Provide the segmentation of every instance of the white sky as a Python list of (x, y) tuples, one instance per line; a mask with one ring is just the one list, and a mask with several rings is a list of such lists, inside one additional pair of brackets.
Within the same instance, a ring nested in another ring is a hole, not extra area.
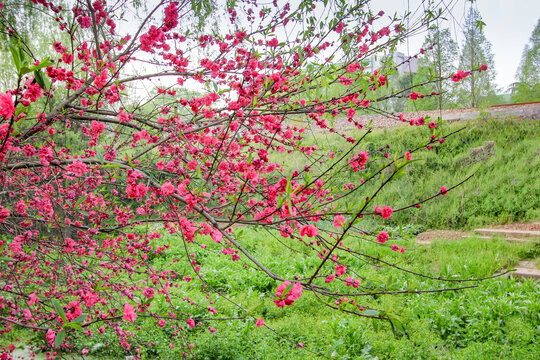
[[(476, 0), (473, 5), (478, 9), (485, 23), (484, 32), (487, 39), (492, 45), (492, 51), (494, 55), (495, 69), (497, 75), (496, 80), (498, 86), (504, 93), (509, 85), (515, 81), (515, 75), (525, 45), (528, 41), (540, 16), (540, 0)], [(447, 16), (447, 20), (443, 27), (450, 27), (453, 36), (460, 47), (462, 44), (461, 27), (464, 23), (465, 14), (471, 2), (463, 0), (434, 0), (436, 4), (446, 5), (450, 9), (453, 16)], [(373, 0), (370, 7), (374, 10), (382, 9), (389, 15), (395, 12), (399, 14), (408, 8), (412, 11), (423, 4), (421, 0)], [(417, 52), (422, 45), (424, 36), (420, 35), (409, 39), (408, 49), (411, 55)], [(400, 51), (407, 53), (407, 46), (400, 46)]]

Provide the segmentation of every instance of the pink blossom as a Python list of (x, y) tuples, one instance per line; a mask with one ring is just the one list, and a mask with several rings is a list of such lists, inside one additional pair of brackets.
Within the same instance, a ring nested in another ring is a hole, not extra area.
[(264, 320), (260, 318), (258, 318), (256, 324), (257, 328), (258, 328), (264, 325)]
[(336, 264), (335, 272), (336, 270), (336, 275), (339, 277), (345, 274), (347, 269), (348, 268), (344, 265), (341, 264), (337, 265)]
[(98, 122), (94, 120), (93, 120), (91, 124), (91, 128), (92, 132), (96, 135), (102, 134), (105, 128), (105, 124), (101, 123), (103, 122)]
[(21, 235), (19, 235), (15, 237), (9, 247), (13, 254), (16, 255), (17, 255), (22, 252), (22, 242), (24, 239), (25, 238)]
[(29, 157), (34, 156), (37, 152), (33, 145), (27, 144), (22, 148), (23, 153), (27, 156)]
[(164, 31), (168, 31), (175, 28), (178, 24), (178, 17), (177, 2), (172, 2), (165, 10), (164, 27)]
[(11, 118), (14, 112), (15, 112), (15, 108), (13, 102), (12, 97), (10, 93), (2, 93), (4, 94), (0, 94), (0, 115), (7, 119), (7, 118)]
[(37, 100), (37, 98), (42, 97), (42, 90), (40, 86), (34, 81), (34, 77), (32, 77), (27, 80), (25, 84), (27, 87), (27, 89), (23, 96), (25, 98), (23, 99), (28, 99), (32, 102), (38, 101)]
[(461, 70), (458, 71), (452, 75), (451, 80), (454, 82), (458, 82), (463, 79), (470, 75), (470, 72), (465, 72)]
[(334, 218), (333, 223), (334, 227), (339, 228), (343, 226), (345, 222), (345, 219), (343, 215), (336, 215)]
[(409, 94), (409, 98), (412, 100), (417, 100), (419, 95), (417, 92), (411, 92), (413, 93)]
[(380, 243), (385, 243), (389, 238), (389, 236), (387, 232), (383, 230), (383, 231), (380, 232), (377, 237), (377, 241)]
[(382, 210), (379, 206), (376, 206), (375, 209), (376, 213), (379, 213), (382, 217), (384, 219), (388, 219), (392, 216), (393, 210), (391, 207), (387, 206), (383, 206)]
[(128, 303), (126, 303), (124, 304), (123, 315), (123, 319), (129, 321), (134, 322), (137, 317), (137, 315), (134, 310), (134, 307)]
[(142, 292), (143, 296), (147, 297), (148, 298), (153, 298), (155, 293), (155, 291), (154, 289), (149, 287), (145, 287)]
[(412, 157), (410, 152), (406, 152), (404, 155), (405, 159), (408, 161), (410, 161)]
[(49, 346), (53, 347), (55, 342), (56, 336), (55, 332), (51, 329), (48, 329), (47, 333), (46, 334), (46, 340), (49, 345)]
[(44, 166), (48, 166), (54, 159), (53, 152), (54, 154), (53, 149), (47, 146), (43, 146), (45, 147), (40, 148), (38, 152), (38, 155), (40, 159), (40, 163)]
[(194, 328), (195, 326), (195, 322), (194, 320), (190, 318), (190, 319), (187, 320), (187, 323), (190, 328)]
[(31, 293), (29, 296), (29, 301), (27, 302), (30, 307), (32, 305), (38, 303), (39, 299), (36, 295), (35, 293)]
[(91, 19), (89, 16), (85, 15), (83, 16), (79, 16), (77, 19), (82, 29), (89, 28), (92, 24)]
[(335, 29), (336, 32), (338, 33), (342, 33), (342, 32), (344, 28), (344, 24), (343, 22), (339, 22), (338, 26)]
[(318, 235), (318, 230), (315, 226), (311, 225), (305, 225), (300, 228), (300, 235), (303, 236), (313, 237)]
[(278, 38), (274, 38), (270, 40), (267, 43), (268, 46), (273, 47), (277, 47), (279, 43), (277, 39)]
[(10, 210), (0, 205), (0, 223), (6, 222), (5, 221), (10, 214)]
[(72, 301), (71, 303), (70, 301), (66, 310), (66, 316), (69, 322), (70, 321), (71, 321), (82, 315), (82, 311), (80, 302), (76, 301)]
[(333, 274), (328, 275), (325, 279), (325, 283), (329, 283), (334, 281), (335, 277)]
[(164, 319), (160, 319), (158, 322), (158, 326), (162, 328), (163, 328), (165, 324), (165, 320)]
[(162, 195), (169, 196), (175, 193), (176, 189), (171, 183), (172, 182), (165, 182), (161, 187), (161, 191)]
[(276, 295), (277, 297), (274, 301), (277, 306), (282, 308), (286, 305), (292, 305), (296, 299), (297, 299), (301, 296), (303, 291), (301, 283), (294, 283), (290, 290), (287, 294), (283, 294), (284, 290), (291, 284), (289, 281), (285, 281), (280, 285), (279, 285), (276, 291)]
[(446, 195), (448, 192), (447, 188), (443, 186), (442, 185), (440, 190), (442, 195)]
[(87, 348), (83, 348), (85, 349), (82, 349), (81, 353), (83, 354), (81, 355), (85, 355), (88, 354), (89, 350)]
[(131, 184), (126, 187), (126, 191), (127, 197), (132, 198), (140, 198), (145, 196), (148, 190), (148, 189), (145, 184), (141, 183), (137, 184)]
[(91, 171), (86, 164), (80, 161), (75, 161), (74, 163), (67, 166), (66, 165), (66, 169), (73, 173), (77, 176), (82, 176), (86, 173), (87, 173)]

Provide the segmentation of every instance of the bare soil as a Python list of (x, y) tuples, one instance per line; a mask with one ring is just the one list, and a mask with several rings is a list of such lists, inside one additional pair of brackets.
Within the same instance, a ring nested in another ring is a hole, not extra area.
[[(540, 102), (531, 102), (531, 103), (499, 105), (486, 108), (487, 109), (471, 108), (447, 109), (439, 110), (421, 111), (404, 113), (404, 118), (408, 120), (428, 116), (434, 119), (440, 117), (444, 120), (449, 121), (453, 121), (470, 120), (479, 117), (510, 117), (522, 119), (536, 119), (540, 118)], [(409, 123), (390, 118), (391, 116), (371, 114), (356, 116), (355, 120), (367, 126), (371, 120), (373, 128), (393, 128), (401, 126), (409, 126)], [(348, 122), (346, 118), (339, 117), (335, 121), (335, 126), (338, 131), (342, 131), (353, 128), (353, 124)], [(393, 114), (393, 118), (398, 118), (400, 114)]]
[(502, 225), (492, 226), (489, 228), (498, 229), (512, 230), (531, 231), (540, 231), (540, 220), (539, 222), (525, 223), (517, 223)]

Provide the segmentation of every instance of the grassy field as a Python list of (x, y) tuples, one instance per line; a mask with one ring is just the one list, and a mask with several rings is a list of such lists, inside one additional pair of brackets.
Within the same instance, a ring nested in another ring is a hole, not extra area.
[[(503, 277), (472, 284), (479, 287), (457, 291), (429, 294), (367, 296), (359, 300), (364, 304), (398, 314), (404, 326), (405, 333), (394, 333), (389, 323), (354, 317), (328, 308), (319, 302), (313, 294), (307, 292), (292, 306), (280, 309), (272, 301), (277, 284), (259, 272), (241, 262), (231, 262), (229, 258), (218, 253), (194, 251), (199, 259), (208, 285), (220, 291), (225, 297), (247, 309), (247, 313), (230, 304), (226, 299), (212, 295), (220, 312), (219, 317), (248, 317), (238, 320), (204, 322), (203, 326), (184, 330), (185, 342), (195, 344), (194, 351), (198, 359), (352, 359), (535, 359), (540, 358), (540, 286), (532, 281), (519, 281)], [(512, 267), (521, 259), (533, 259), (540, 256), (540, 243), (515, 244), (499, 240), (485, 240), (472, 238), (456, 241), (437, 241), (427, 246), (416, 246), (412, 236), (404, 236), (402, 240), (409, 250), (401, 256), (371, 244), (372, 248), (366, 250), (415, 272), (451, 278), (482, 278)], [(303, 275), (313, 270), (314, 262), (298, 247), (299, 253), (285, 252), (272, 241), (267, 233), (245, 229), (241, 238), (258, 259), (275, 271), (286, 276)], [(386, 268), (365, 265), (362, 269), (362, 276), (390, 289), (440, 289), (463, 284), (446, 284)], [(138, 338), (142, 342), (155, 342), (146, 352), (147, 358), (177, 359), (182, 349), (171, 349), (169, 345), (171, 330), (157, 328), (154, 319), (140, 324), (146, 331)], [(111, 345), (100, 348), (94, 343), (84, 345), (96, 349), (95, 356), (114, 357), (121, 353), (110, 334)], [(156, 265), (166, 265), (174, 258), (185, 256), (183, 245), (175, 244), (168, 256), (154, 260)], [(182, 283), (177, 291), (178, 296), (189, 296), (197, 303), (203, 296), (194, 292), (193, 285)], [(205, 318), (211, 318), (206, 312), (180, 302), (177, 309)], [(170, 268), (185, 274), (191, 273), (186, 261), (174, 263)], [(263, 318), (274, 331), (265, 327), (257, 328), (251, 316)], [(203, 330), (210, 325), (218, 330), (213, 334)], [(304, 344), (303, 350), (295, 346), (299, 341)], [(158, 302), (153, 304), (155, 311), (160, 307)]]

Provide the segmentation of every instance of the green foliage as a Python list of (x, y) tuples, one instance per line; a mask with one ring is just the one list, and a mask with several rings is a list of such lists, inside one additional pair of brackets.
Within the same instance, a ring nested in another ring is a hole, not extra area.
[[(419, 59), (419, 66), (414, 78), (414, 83), (419, 83), (428, 81), (432, 81), (437, 78), (449, 76), (456, 71), (455, 64), (457, 57), (457, 43), (453, 40), (449, 28), (443, 29), (439, 27), (435, 27), (430, 29), (424, 41), (423, 47), (425, 50), (425, 55)], [(454, 84), (447, 80), (445, 81), (438, 79), (437, 81), (415, 89), (418, 93), (429, 94), (433, 92), (440, 94), (440, 96), (429, 97), (419, 102), (415, 102), (415, 105), (418, 110), (430, 110), (442, 108), (451, 108), (456, 106), (456, 101), (454, 93)]]
[[(536, 135), (539, 131), (538, 122), (525, 120), (519, 121), (486, 121), (444, 126), (444, 133), (450, 133), (465, 126), (463, 131), (447, 138), (443, 144), (430, 151), (414, 153), (413, 158), (421, 161), (408, 167), (406, 175), (394, 181), (386, 193), (377, 197), (376, 203), (398, 208), (437, 194), (441, 186), (449, 187), (458, 183), (473, 173), (472, 179), (448, 194), (421, 205), (420, 209), (414, 208), (394, 214), (387, 222), (395, 226), (400, 224), (415, 223), (431, 228), (471, 228), (485, 224), (518, 221), (534, 220), (540, 217), (540, 187), (538, 181), (540, 177), (540, 160), (538, 153), (540, 142)], [(402, 128), (391, 131), (379, 131), (369, 137), (370, 144), (366, 147), (377, 148), (387, 143), (394, 144), (392, 152), (399, 155), (422, 144), (422, 140), (429, 136), (429, 131), (416, 128)], [(416, 135), (419, 131), (425, 133), (424, 137)]]
[(474, 107), (488, 104), (488, 97), (496, 93), (496, 88), (493, 82), (495, 78), (493, 55), (491, 51), (491, 44), (486, 38), (483, 32), (483, 26), (477, 26), (481, 21), (481, 17), (479, 13), (475, 8), (471, 6), (465, 20), (464, 31), (463, 32), (465, 39), (461, 49), (459, 68), (465, 71), (478, 68), (483, 64), (488, 65), (488, 70), (480, 73), (476, 71), (458, 83), (458, 97), (460, 106), (470, 106)]
[(530, 44), (526, 44), (524, 48), (520, 65), (516, 73), (516, 82), (513, 86), (512, 91), (512, 98), (514, 102), (518, 102), (535, 101), (540, 99), (540, 19), (539, 19), (533, 32), (530, 39)]

